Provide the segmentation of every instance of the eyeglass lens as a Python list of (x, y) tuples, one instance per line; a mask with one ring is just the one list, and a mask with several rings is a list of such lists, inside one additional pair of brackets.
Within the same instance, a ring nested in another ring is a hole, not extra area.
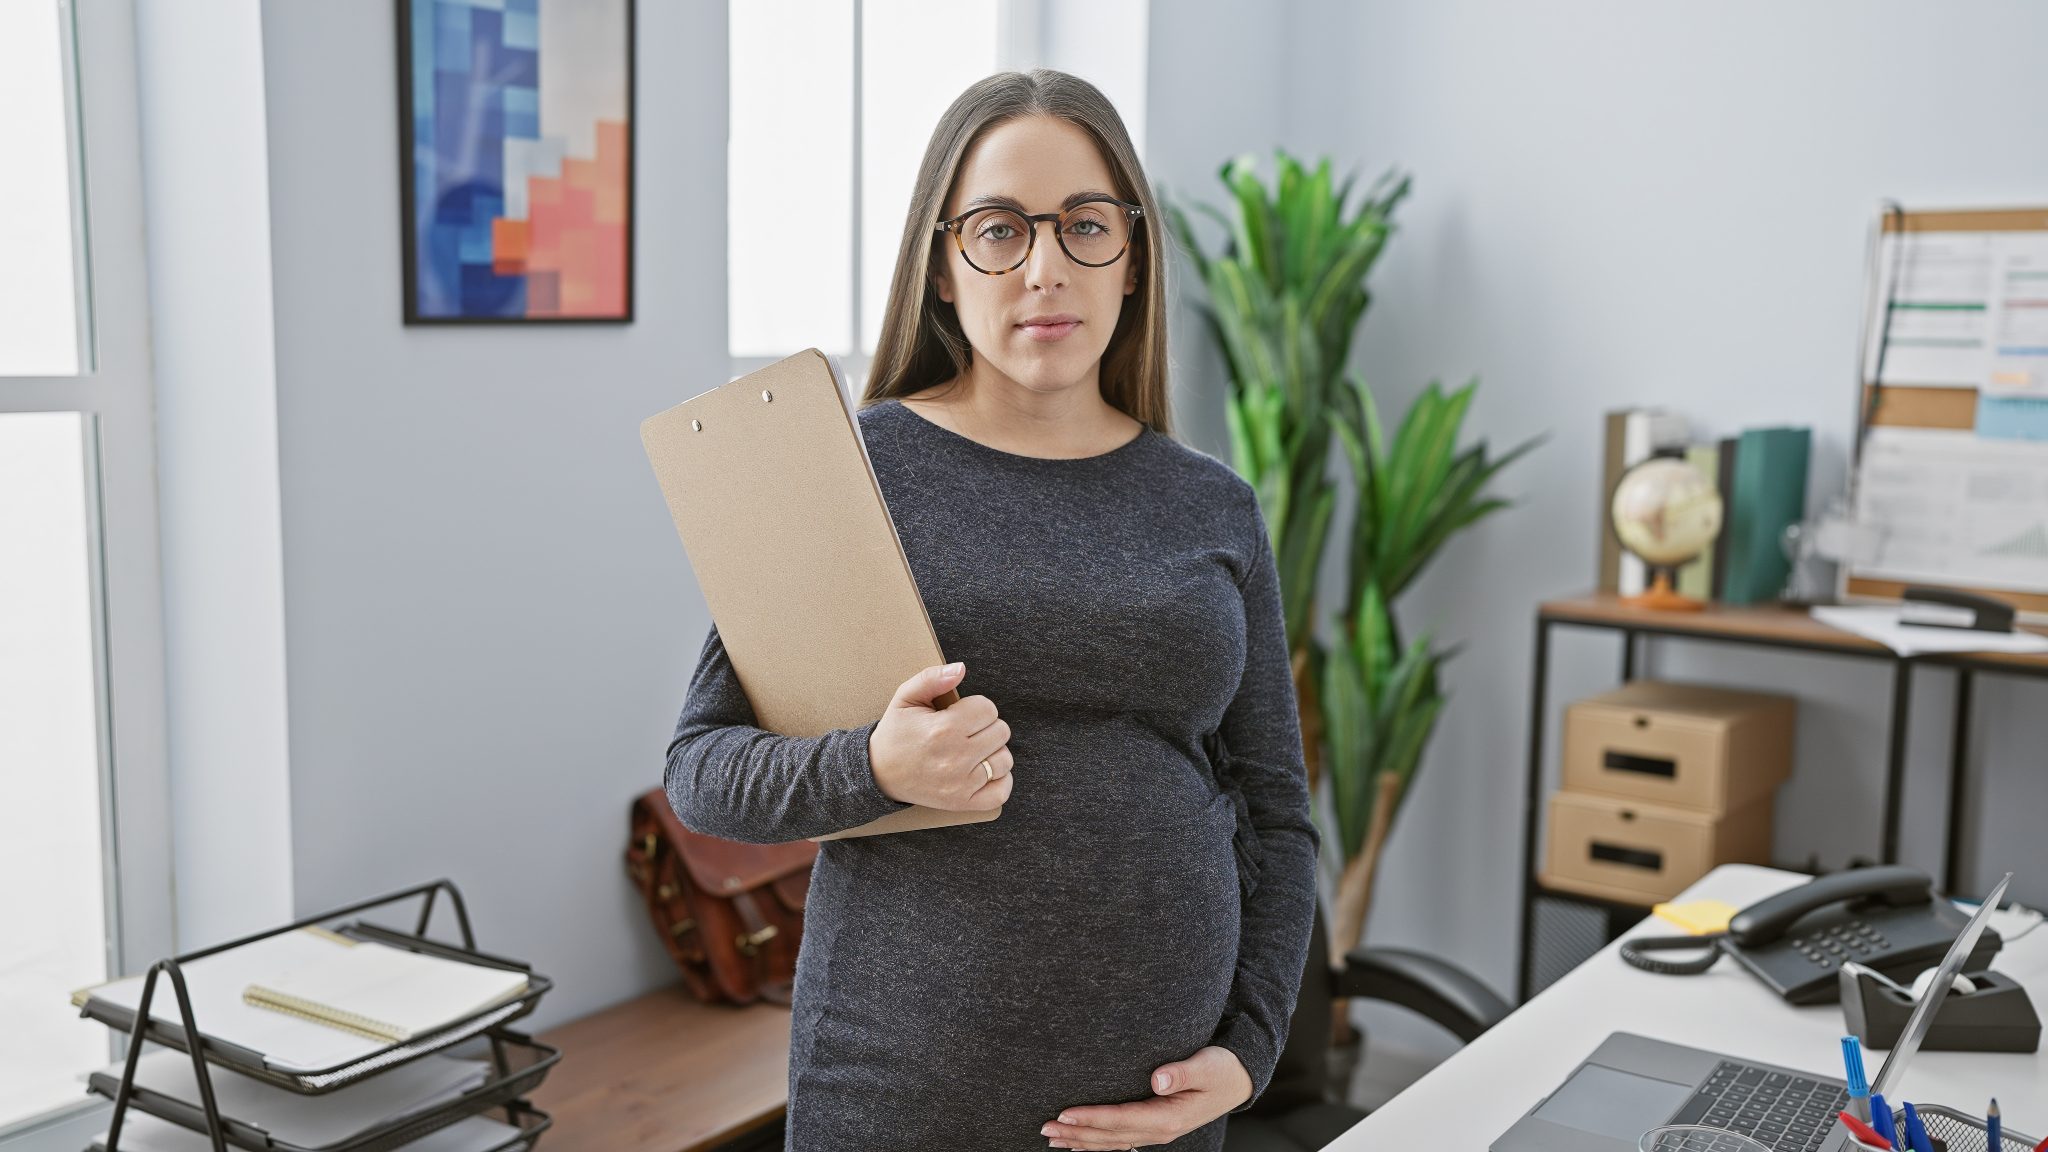
[[(1122, 252), (1130, 235), (1130, 223), (1120, 205), (1103, 202), (1093, 202), (1077, 205), (1063, 214), (1059, 222), (1060, 242), (1075, 262), (1097, 266), (1111, 262)], [(1022, 263), (1032, 239), (1032, 224), (1008, 209), (992, 208), (977, 212), (962, 222), (964, 255), (976, 268), (990, 272), (1006, 271)]]

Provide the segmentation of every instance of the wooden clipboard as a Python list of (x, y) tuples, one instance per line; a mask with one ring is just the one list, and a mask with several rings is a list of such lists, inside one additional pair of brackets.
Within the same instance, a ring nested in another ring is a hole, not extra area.
[[(883, 715), (898, 686), (921, 669), (946, 662), (850, 409), (838, 363), (813, 347), (701, 394), (643, 421), (642, 440), (727, 653), (761, 727), (783, 735), (814, 737), (834, 729), (864, 725)], [(1001, 811), (956, 812), (915, 805), (857, 827), (809, 839), (819, 841), (993, 820)], [(958, 701), (957, 690), (933, 701), (941, 709)]]

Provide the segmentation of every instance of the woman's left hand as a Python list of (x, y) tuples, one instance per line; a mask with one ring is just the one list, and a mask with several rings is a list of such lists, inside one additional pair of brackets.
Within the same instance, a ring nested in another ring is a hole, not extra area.
[(1252, 1080), (1235, 1053), (1226, 1047), (1212, 1045), (1202, 1048), (1187, 1059), (1159, 1066), (1153, 1074), (1154, 1098), (1130, 1103), (1069, 1107), (1041, 1130), (1054, 1148), (1094, 1150), (1132, 1149), (1171, 1142), (1241, 1105), (1252, 1096)]

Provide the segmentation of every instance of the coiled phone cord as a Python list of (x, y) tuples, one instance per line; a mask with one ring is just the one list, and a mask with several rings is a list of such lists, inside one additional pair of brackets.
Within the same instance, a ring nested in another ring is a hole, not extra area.
[[(1698, 975), (1710, 969), (1723, 953), (1725, 933), (1628, 939), (1622, 943), (1619, 950), (1620, 957), (1631, 966), (1659, 975)], [(1649, 957), (1645, 952), (1702, 949), (1702, 955), (1684, 960), (1662, 960)]]

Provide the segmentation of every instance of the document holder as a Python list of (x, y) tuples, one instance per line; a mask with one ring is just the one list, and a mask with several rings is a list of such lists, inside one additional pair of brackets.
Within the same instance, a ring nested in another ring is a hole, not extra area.
[[(520, 962), (477, 951), (464, 901), (452, 880), (442, 879), (314, 915), (265, 932), (155, 962), (146, 972), (138, 1005), (133, 1010), (83, 993), (80, 1014), (128, 1033), (129, 1041), (121, 1077), (95, 1073), (88, 1086), (114, 1100), (111, 1126), (101, 1152), (120, 1152), (120, 1130), (128, 1105), (210, 1136), (217, 1152), (232, 1146), (263, 1152), (288, 1150), (260, 1129), (220, 1116), (208, 1066), (219, 1066), (300, 1095), (322, 1095), (432, 1053), (465, 1043), (491, 1052), (493, 1075), (479, 1088), (421, 1113), (405, 1115), (331, 1147), (356, 1152), (391, 1148), (490, 1108), (502, 1106), (520, 1136), (506, 1143), (504, 1152), (531, 1146), (551, 1120), (524, 1100), (561, 1054), (503, 1026), (532, 1012), (553, 983)], [(526, 972), (528, 987), (516, 998), (485, 1007), (410, 1040), (394, 1043), (331, 1067), (299, 1072), (270, 1066), (262, 1053), (206, 1033), (196, 1020), (181, 965), (280, 934), (317, 925), (416, 896), (424, 898), (412, 933), (357, 920), (331, 930), (342, 935), (451, 959)], [(200, 1102), (196, 1105), (137, 1088), (134, 1079), (144, 1040), (191, 1055)], [(461, 934), (461, 947), (426, 937), (440, 891), (446, 891)], [(166, 976), (180, 1016), (177, 1024), (154, 1018), (150, 1010), (160, 976)]]

